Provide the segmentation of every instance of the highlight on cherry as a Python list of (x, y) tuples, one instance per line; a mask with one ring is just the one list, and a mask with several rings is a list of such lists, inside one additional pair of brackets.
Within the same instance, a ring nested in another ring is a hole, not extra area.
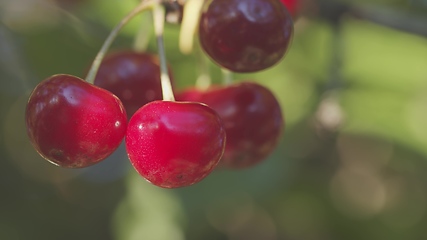
[[(265, 70), (279, 63), (285, 56), (290, 47), (293, 35), (293, 19), (294, 11), (280, 0), (143, 0), (113, 28), (95, 57), (84, 78), (65, 74), (53, 75), (40, 82), (32, 91), (27, 104), (25, 117), (28, 136), (36, 151), (48, 161), (58, 166), (68, 168), (83, 168), (101, 162), (113, 153), (124, 140), (128, 159), (135, 170), (141, 177), (154, 185), (164, 188), (175, 188), (193, 185), (201, 181), (217, 169), (239, 170), (254, 167), (266, 160), (276, 148), (285, 128), (284, 114), (278, 101), (271, 90), (253, 80), (234, 80), (233, 72), (251, 73)], [(173, 84), (180, 79), (175, 79), (167, 60), (167, 55), (164, 45), (164, 26), (171, 23), (178, 24), (180, 28), (179, 45), (183, 53), (197, 52), (203, 60), (194, 66), (200, 73), (191, 88), (176, 90)], [(109, 49), (121, 30), (129, 21), (143, 12), (151, 12), (157, 53), (148, 52), (144, 47), (129, 46), (126, 50)], [(223, 72), (223, 82), (211, 84), (211, 76), (208, 67), (210, 61)]]

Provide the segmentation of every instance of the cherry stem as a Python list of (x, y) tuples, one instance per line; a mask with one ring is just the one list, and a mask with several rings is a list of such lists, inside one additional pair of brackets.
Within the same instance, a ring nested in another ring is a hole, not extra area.
[(107, 38), (101, 48), (94, 60), (88, 73), (86, 77), (86, 81), (93, 84), (100, 65), (105, 55), (113, 42), (122, 28), (132, 19), (137, 15), (143, 11), (153, 7), (158, 4), (159, 4), (160, 0), (144, 0), (138, 5), (116, 25)]
[(163, 100), (168, 101), (176, 101), (173, 93), (171, 81), (169, 76), (166, 58), (164, 43), (163, 37), (165, 17), (165, 10), (163, 6), (157, 3), (153, 8), (153, 12), (154, 28), (156, 36), (159, 57), (160, 61), (161, 81), (162, 92), (163, 96)]
[(230, 70), (223, 68), (221, 68), (223, 79), (223, 83), (224, 85), (228, 85), (232, 84), (233, 80), (233, 74)]
[(193, 48), (194, 37), (196, 33), (201, 11), (204, 1), (200, 0), (186, 0), (183, 11), (183, 15), (180, 32), (179, 39), (179, 45), (180, 51), (184, 54), (189, 54), (192, 52)]

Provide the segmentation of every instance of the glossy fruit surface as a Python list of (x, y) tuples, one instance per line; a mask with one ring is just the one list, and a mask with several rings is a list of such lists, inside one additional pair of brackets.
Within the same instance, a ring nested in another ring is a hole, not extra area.
[(281, 2), (276, 0), (214, 0), (210, 1), (206, 1), (202, 13), (199, 28), (199, 37), (201, 45), (205, 52), (218, 64), (223, 67), (235, 72), (254, 72), (268, 68), (276, 64), (283, 58), (290, 44), (293, 33), (293, 24), (291, 16)]
[(149, 102), (162, 99), (162, 93), (160, 81), (160, 70), (158, 57), (152, 54), (129, 51), (118, 51), (110, 54), (106, 56), (101, 64), (95, 79), (94, 84), (108, 90), (117, 96), (122, 102), (125, 108), (129, 118), (142, 106)]
[(78, 77), (67, 75), (55, 75), (39, 83), (31, 94), (26, 109), (26, 124), (29, 137), (36, 150), (47, 160), (59, 166), (71, 168), (80, 168), (92, 165), (106, 158), (117, 148), (123, 139), (126, 132), (127, 120), (125, 110), (119, 99), (111, 93), (86, 82)]
[(256, 83), (245, 82), (223, 87), (212, 87), (206, 91), (202, 92), (192, 89), (177, 95), (177, 99), (185, 101), (199, 101), (206, 104), (215, 110), (220, 116), (224, 124), (227, 136), (227, 141), (225, 153), (221, 162), (221, 166), (228, 168), (237, 169), (246, 168), (254, 165), (266, 159), (276, 147), (284, 127), (284, 122), (280, 106), (272, 92), (266, 88)]
[(139, 174), (154, 185), (166, 188), (174, 188), (188, 186), (200, 181), (208, 175), (218, 163), (224, 151), (225, 143), (225, 131), (218, 115), (210, 108), (203, 104), (186, 102), (154, 101), (145, 105), (136, 112), (129, 122), (126, 138), (126, 147), (130, 161)]
[(293, 17), (295, 17), (297, 13), (298, 9), (298, 1), (300, 0), (281, 0), (281, 1), (287, 8), (289, 12), (292, 16)]

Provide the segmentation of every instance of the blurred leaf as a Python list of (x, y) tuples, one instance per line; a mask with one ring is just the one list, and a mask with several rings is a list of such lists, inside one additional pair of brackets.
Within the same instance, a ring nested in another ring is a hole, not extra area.
[[(117, 25), (126, 15), (132, 11), (132, 9), (136, 7), (139, 1), (137, 0), (107, 0), (109, 1), (101, 0), (92, 0), (88, 2), (87, 7), (83, 10), (86, 12), (85, 15), (93, 19), (94, 21), (102, 23), (107, 29), (111, 29)], [(138, 16), (133, 19), (122, 29), (121, 33), (129, 35), (135, 35), (141, 22), (141, 18), (142, 17)]]
[[(344, 129), (346, 131), (370, 133), (391, 139), (426, 154), (427, 134), (427, 125), (418, 123), (427, 119), (423, 114), (426, 105), (426, 101), (416, 96), (423, 94), (427, 86), (427, 41), (421, 38), (396, 31), (387, 28), (361, 21), (353, 21), (347, 20), (344, 25), (345, 58), (343, 72), (345, 79), (349, 84), (350, 89), (343, 92), (343, 106), (347, 116), (347, 123)], [(413, 126), (417, 126), (414, 132)]]
[(343, 107), (346, 114), (346, 123), (344, 127), (344, 132), (371, 134), (383, 137), (404, 145), (427, 156), (427, 126), (424, 121), (427, 117), (425, 110), (427, 106), (427, 99), (423, 98), (414, 98), (392, 92), (370, 89), (351, 89), (343, 93), (342, 100)]
[(27, 82), (29, 77), (29, 70), (25, 60), (23, 56), (22, 50), (19, 45), (15, 36), (5, 28), (0, 25), (0, 67), (1, 71), (0, 76), (6, 80), (0, 81), (0, 91), (3, 91), (5, 93), (21, 93), (25, 91), (29, 91), (30, 87)]
[(69, 25), (64, 24), (60, 28), (56, 28), (52, 30), (40, 32), (36, 34), (30, 34), (26, 36), (22, 48), (24, 49), (28, 63), (40, 79), (36, 79), (36, 83), (30, 83), (35, 85), (43, 79), (55, 74), (61, 73), (66, 74), (71, 74), (83, 78), (85, 73), (89, 67), (96, 54), (99, 49), (87, 45), (75, 32)]
[(329, 80), (329, 67), (331, 63), (332, 40), (332, 27), (326, 23), (320, 20), (310, 22), (302, 18), (301, 20), (296, 22), (294, 36), (293, 40), (288, 53), (286, 55), (281, 66), (286, 66), (293, 71), (295, 71), (300, 75), (305, 75), (316, 81), (320, 80), (325, 81)]
[(185, 239), (183, 234), (182, 225), (183, 217), (182, 208), (178, 200), (170, 190), (159, 188), (148, 183), (140, 176), (134, 172), (128, 176), (127, 187), (127, 193), (117, 209), (113, 219), (113, 223), (116, 239), (121, 240), (138, 240), (142, 239), (153, 240), (181, 240)]
[(346, 80), (351, 84), (362, 85), (366, 87), (372, 87), (396, 91), (411, 92), (416, 91), (421, 87), (427, 86), (427, 41), (423, 38), (393, 30), (363, 21), (347, 20), (343, 26), (343, 39), (345, 47), (343, 73)]

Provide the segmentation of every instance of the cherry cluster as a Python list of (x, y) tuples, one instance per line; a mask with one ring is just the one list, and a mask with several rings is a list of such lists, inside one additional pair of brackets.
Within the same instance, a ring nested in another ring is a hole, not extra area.
[[(163, 23), (154, 20), (159, 51), (157, 55), (132, 50), (112, 52), (103, 57), (118, 31), (130, 18), (145, 10), (151, 9), (155, 18), (165, 20), (165, 10), (171, 3), (179, 5), (178, 10), (186, 9), (185, 1), (145, 0), (114, 29), (95, 60), (85, 80), (66, 74), (53, 75), (37, 85), (31, 94), (26, 109), (26, 122), (28, 135), (33, 145), (40, 155), (53, 164), (69, 168), (82, 168), (98, 163), (113, 153), (124, 139), (129, 159), (138, 173), (154, 185), (166, 188), (189, 186), (202, 180), (218, 166), (231, 169), (240, 169), (253, 166), (265, 159), (275, 148), (284, 127), (284, 120), (279, 103), (270, 90), (256, 83), (249, 81), (210, 86), (205, 88), (191, 88), (174, 94), (171, 79), (171, 72), (167, 66), (164, 53), (162, 34)], [(292, 18), (287, 9), (279, 0), (206, 0), (201, 8), (198, 34), (201, 47), (209, 58), (227, 72), (253, 72), (263, 70), (276, 64), (283, 58), (289, 46), (293, 33)]]

